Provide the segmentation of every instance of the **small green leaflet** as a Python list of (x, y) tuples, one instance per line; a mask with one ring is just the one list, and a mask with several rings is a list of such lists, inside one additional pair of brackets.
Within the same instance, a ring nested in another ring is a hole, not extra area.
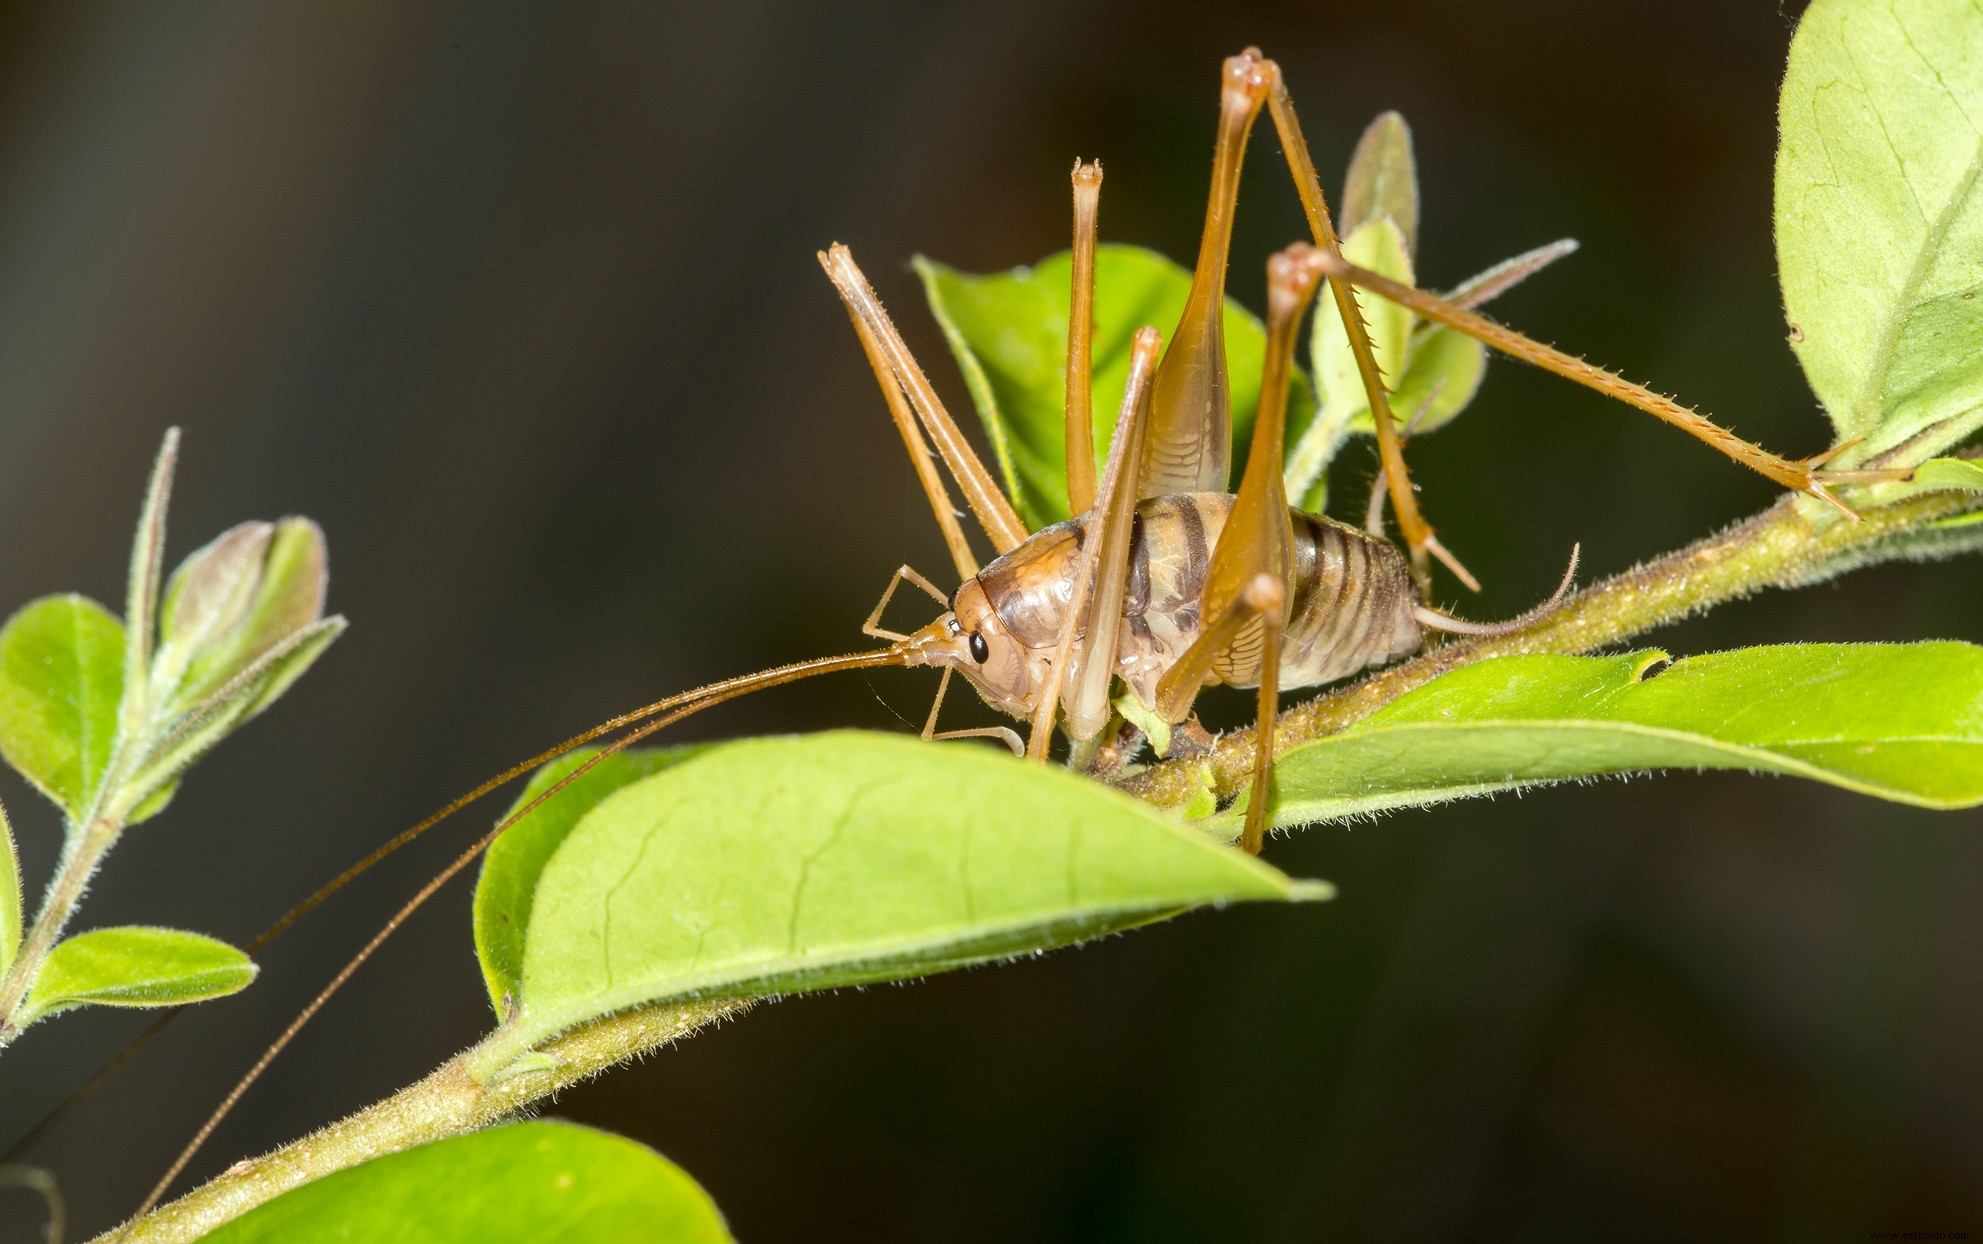
[(502, 1052), (517, 1053), (586, 1019), (648, 1002), (810, 990), (905, 978), (1045, 949), (1155, 920), (1207, 903), (1325, 898), (1329, 887), (1295, 881), (1119, 793), (1059, 769), (1031, 765), (982, 749), (858, 731), (725, 744), (622, 787), (581, 817), (541, 870), (528, 916), (518, 1010)]
[[(1436, 326), (1416, 331), (1412, 314), (1398, 305), (1365, 293), (1360, 301), (1374, 357), (1392, 393), (1396, 418), (1405, 422), (1422, 406), (1427, 410), (1416, 431), (1430, 431), (1458, 413), (1476, 394), (1486, 365), (1483, 346)], [(1310, 329), (1309, 356), (1318, 395), (1318, 411), (1308, 428), (1290, 443), (1284, 481), (1290, 497), (1301, 507), (1320, 513), (1327, 500), (1326, 469), (1352, 432), (1371, 433), (1373, 426), (1370, 407), (1343, 323), (1325, 290), (1320, 296)], [(1346, 259), (1408, 285), (1415, 283), (1407, 233), (1387, 215), (1362, 221), (1342, 242)]]
[(16, 846), (10, 825), (4, 809), (0, 807), (0, 975), (4, 975), (18, 951), (23, 931), (22, 908), (22, 895)]
[(1983, 132), (1983, 10), (1971, 0), (1815, 0), (1793, 38), (1781, 103), (1781, 141), (1776, 170), (1776, 231), (1780, 272), (1795, 352), (1841, 438), (1866, 437), (1840, 464), (1845, 465), (1906, 445), (1888, 465), (1911, 465), (1967, 438), (1983, 420)]
[[(956, 357), (1003, 474), (1007, 492), (1025, 523), (1033, 530), (1068, 517), (1065, 477), (1065, 378), (1071, 279), (1071, 256), (1063, 251), (1032, 265), (986, 276), (963, 273), (922, 257), (914, 261), (932, 309)], [(1098, 472), (1105, 458), (1126, 383), (1132, 334), (1144, 324), (1160, 328), (1168, 344), (1188, 296), (1192, 273), (1149, 249), (1107, 244), (1097, 248), (1092, 399)], [(1224, 327), (1232, 406), (1234, 462), (1242, 462), (1257, 404), (1266, 333), (1259, 320), (1230, 298), (1226, 299)], [(1291, 385), (1288, 440), (1293, 443), (1313, 415), (1314, 403), (1307, 377), (1298, 370)]]
[(1983, 804), (1983, 649), (1960, 642), (1887, 645), (1807, 644), (1751, 648), (1687, 658), (1649, 676), (1666, 654), (1649, 651), (1606, 657), (1542, 655), (1495, 658), (1461, 668), (1409, 693), (1348, 731), (1292, 750), (1279, 757), (1274, 776), (1274, 823), (1297, 825), (1577, 778), (1663, 768), (1743, 769), (1801, 776), (1894, 801), (1939, 809)]
[(76, 594), (40, 598), (19, 610), (0, 631), (0, 756), (64, 810), (72, 822), (82, 816), (109, 764), (116, 737), (123, 684), (124, 631), (120, 622), (95, 602)]
[(325, 1244), (360, 1240), (378, 1244), (725, 1244), (733, 1239), (709, 1195), (674, 1163), (630, 1139), (561, 1122), (526, 1122), (486, 1129), (378, 1157), (293, 1189), (200, 1238), (210, 1244)]
[[(1310, 356), (1319, 401), (1325, 411), (1339, 411), (1338, 421), (1346, 424), (1351, 416), (1360, 412), (1369, 427), (1369, 404), (1341, 316), (1335, 313), (1326, 291), (1319, 296), (1323, 310), (1312, 318)], [(1365, 293), (1359, 299), (1374, 358), (1390, 392), (1399, 388), (1414, 322), (1413, 313), (1396, 303)], [(1366, 221), (1343, 239), (1343, 255), (1348, 260), (1406, 285), (1414, 285), (1413, 261), (1402, 228), (1386, 217)]]
[(1983, 492), (1983, 461), (1952, 458), (1938, 458), (1921, 463), (1910, 480), (1881, 486), (1879, 495), (1882, 502), (1925, 493), (1939, 491)]
[[(327, 584), (327, 549), (321, 530), (308, 519), (290, 518), (277, 523), (251, 522), (238, 525), (187, 557), (168, 582), (160, 608), (160, 641), (153, 672), (154, 692), (166, 705), (164, 716), (191, 709), (296, 634), (320, 625)], [(256, 701), (258, 707), (277, 697), (303, 670), (286, 670)]]
[(36, 976), (21, 1022), (23, 1026), (56, 1011), (86, 1005), (137, 1007), (175, 1006), (225, 996), (248, 986), (258, 969), (242, 952), (216, 939), (184, 931), (147, 926), (122, 926), (85, 932), (58, 943)]
[[(1929, 460), (1917, 470), (1913, 479), (1905, 483), (1888, 487), (1904, 490), (1900, 495), (1941, 490), (1962, 491), (1983, 493), (1983, 461), (1971, 459), (1943, 459)], [(1983, 522), (1983, 509), (1976, 509), (1940, 520), (1930, 525), (1933, 530), (1944, 531), (1975, 526)]]
[(1387, 218), (1401, 233), (1405, 251), (1415, 253), (1420, 210), (1420, 196), (1410, 127), (1400, 112), (1386, 111), (1373, 120), (1360, 137), (1347, 171), (1338, 228), (1345, 237), (1357, 233), (1367, 222)]

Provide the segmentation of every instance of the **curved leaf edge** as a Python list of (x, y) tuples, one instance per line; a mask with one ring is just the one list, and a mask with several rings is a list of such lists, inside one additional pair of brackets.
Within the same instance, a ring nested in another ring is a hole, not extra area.
[[(609, 1222), (621, 1230), (637, 1222), (651, 1229), (665, 1225), (669, 1233), (635, 1238), (683, 1244), (725, 1244), (733, 1239), (720, 1210), (706, 1189), (678, 1164), (641, 1142), (617, 1133), (563, 1120), (534, 1119), (498, 1124), (369, 1157), (292, 1188), (249, 1209), (200, 1238), (219, 1244), (260, 1244), (264, 1241), (375, 1238), (381, 1230), (401, 1229), (388, 1238), (426, 1241), (469, 1237), (448, 1234), (450, 1228), (488, 1231), (490, 1210), (480, 1214), (457, 1195), (465, 1185), (498, 1191), (513, 1186), (519, 1175), (541, 1179), (560, 1196), (574, 1200), (553, 1210), (550, 1220), (521, 1224), (539, 1230), (572, 1223), (566, 1216), (577, 1211), (595, 1230)], [(431, 1219), (417, 1223), (379, 1216), (398, 1214), (410, 1190), (394, 1183), (411, 1178), (430, 1190)], [(590, 1184), (603, 1165), (608, 1176), (642, 1175), (640, 1183), (603, 1202)], [(472, 1237), (492, 1241), (518, 1237), (499, 1233)], [(652, 1219), (657, 1211), (674, 1219), (663, 1224)]]
[[(1252, 900), (1323, 901), (1336, 897), (1335, 887), (1327, 882), (1292, 878), (1255, 858), (1233, 852), (1229, 864), (1251, 874), (1260, 892), (1192, 903), (1165, 902), (1095, 908), (1078, 918), (1023, 918), (981, 929), (977, 936), (960, 938), (952, 930), (924, 941), (891, 942), (864, 956), (857, 944), (836, 948), (830, 962), (801, 967), (797, 960), (767, 959), (753, 965), (747, 978), (730, 975), (737, 967), (658, 992), (650, 984), (588, 994), (582, 1003), (563, 1007), (532, 1006), (527, 996), (485, 1045), (491, 1052), (475, 1064), (478, 1079), (546, 1040), (599, 1017), (659, 1005), (730, 998), (773, 997), (918, 978), (963, 967), (1021, 958), (1162, 920), (1199, 908)], [(810, 740), (861, 739), (901, 748), (954, 747), (882, 732), (835, 730), (808, 734), (760, 736), (718, 744), (689, 744), (679, 761), (652, 773), (633, 776), (611, 795), (651, 782), (697, 782), (700, 768), (736, 748)], [(1087, 797), (1121, 800), (1124, 812), (1151, 820), (1152, 827), (1204, 843), (1202, 849), (1229, 853), (1216, 836), (1201, 833), (1202, 822), (1186, 822), (1123, 794), (1057, 767), (1028, 764), (985, 751), (990, 761), (1050, 783), (1069, 783)], [(586, 818), (580, 817), (565, 831), (568, 838)]]
[[(1018, 922), (993, 928), (974, 938), (937, 938), (899, 945), (868, 959), (851, 958), (815, 967), (800, 967), (790, 960), (764, 963), (762, 973), (743, 978), (689, 978), (684, 987), (657, 994), (636, 985), (588, 997), (584, 1006), (534, 1011), (527, 1006), (485, 1048), (490, 1052), (471, 1072), (477, 1078), (576, 1026), (599, 1018), (652, 1006), (746, 998), (776, 1001), (790, 996), (887, 983), (904, 983), (963, 968), (1012, 962), (1170, 919), (1204, 907), (1223, 908), (1225, 901), (1196, 905), (1165, 905), (1108, 909), (1085, 918)], [(1331, 883), (1291, 879), (1286, 902), (1327, 901), (1337, 895)]]
[[(1452, 738), (1464, 733), (1599, 731), (1611, 736), (1632, 735), (1703, 752), (1701, 763), (1601, 766), (1560, 773), (1413, 790), (1271, 801), (1270, 827), (1277, 830), (1353, 820), (1403, 808), (1430, 807), (1459, 800), (1570, 783), (1679, 770), (1729, 770), (1803, 778), (1883, 800), (1935, 811), (1954, 811), (1983, 805), (1983, 793), (1971, 798), (1943, 798), (1820, 765), (1768, 747), (1735, 743), (1688, 731), (1605, 718), (1487, 717), (1457, 722), (1380, 720), (1384, 716), (1411, 709), (1414, 701), (1433, 694), (1447, 678), (1540, 657), (1591, 662), (1593, 671), (1628, 660), (1636, 662), (1621, 687), (1645, 682), (1654, 667), (1671, 664), (1659, 677), (1686, 676), (1686, 662), (1781, 650), (1806, 651), (1817, 647), (1878, 650), (1942, 647), (1983, 655), (1983, 649), (1958, 641), (1927, 640), (1910, 643), (1817, 645), (1797, 644), (1768, 645), (1703, 654), (1676, 662), (1664, 650), (1652, 649), (1610, 657), (1533, 654), (1492, 658), (1461, 667), (1400, 697), (1380, 711), (1380, 718), (1288, 750), (1277, 757), (1277, 767), (1308, 754), (1395, 737), (1405, 741), (1415, 734)], [(1224, 840), (1237, 840), (1250, 782), (1226, 806), (1227, 810), (1196, 823)]]
[[(40, 968), (16, 1022), (22, 1029), (49, 1016), (85, 1006), (151, 1009), (215, 1000), (241, 991), (254, 982), (261, 969), (245, 953), (227, 943), (200, 933), (154, 926), (108, 926), (82, 932), (58, 942)], [(62, 970), (68, 957), (88, 953), (96, 942), (142, 935), (147, 940), (180, 942), (212, 955), (212, 964), (173, 976), (112, 980), (89, 988), (71, 989), (51, 996), (47, 991), (51, 968)]]

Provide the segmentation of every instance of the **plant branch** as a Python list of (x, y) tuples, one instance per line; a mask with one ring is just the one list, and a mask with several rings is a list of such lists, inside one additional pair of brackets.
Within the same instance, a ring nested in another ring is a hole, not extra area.
[[(1580, 591), (1539, 625), (1513, 635), (1450, 643), (1290, 709), (1276, 718), (1275, 745), (1278, 753), (1339, 732), (1442, 674), (1489, 657), (1536, 653), (1582, 653), (1621, 643), (1648, 630), (1768, 588), (1804, 586), (1862, 566), (1896, 559), (1934, 555), (1937, 549), (1923, 546), (1920, 537), (1935, 520), (1983, 508), (1983, 498), (1971, 493), (1937, 492), (1866, 510), (1860, 522), (1845, 521), (1793, 496), (1720, 533)], [(1249, 778), (1253, 761), (1252, 729), (1222, 735), (1208, 753), (1167, 760), (1120, 783), (1129, 794), (1161, 807), (1187, 804), (1207, 776), (1221, 801), (1235, 794)]]
[[(1983, 523), (1937, 539), (1932, 523), (1983, 509), (1983, 496), (1941, 491), (1869, 509), (1861, 522), (1846, 522), (1794, 496), (1715, 536), (1583, 590), (1538, 625), (1520, 634), (1452, 643), (1291, 709), (1277, 719), (1277, 742), (1283, 750), (1336, 733), (1445, 672), (1489, 657), (1527, 653), (1591, 651), (1764, 588), (1800, 586), (1879, 561), (1937, 555), (1983, 542)], [(136, 1244), (190, 1241), (289, 1189), (365, 1160), (497, 1122), (556, 1092), (744, 1010), (749, 1001), (726, 1000), (655, 1006), (597, 1020), (552, 1040), (504, 1078), (479, 1084), (471, 1071), (509, 1039), (503, 1028), (405, 1090), (324, 1130), (257, 1159), (239, 1163), (197, 1190), (99, 1239)], [(1235, 793), (1251, 773), (1251, 731), (1223, 735), (1206, 754), (1162, 763), (1121, 783), (1125, 790), (1157, 805), (1188, 802), (1207, 772), (1221, 797)]]
[(11, 1043), (21, 1030), (15, 1021), (40, 970), (78, 906), (105, 854), (122, 833), (122, 817), (94, 816), (85, 831), (71, 834), (66, 840), (60, 862), (36, 918), (0, 985), (0, 1049)]
[(238, 1162), (194, 1192), (97, 1238), (101, 1244), (171, 1244), (193, 1240), (286, 1191), (371, 1158), (494, 1124), (573, 1084), (686, 1037), (705, 1026), (740, 1013), (751, 1004), (746, 1000), (715, 1000), (648, 1007), (595, 1020), (543, 1044), (529, 1068), (492, 1083), (477, 1083), (466, 1069), (486, 1045), (503, 1037), (501, 1029), (406, 1089), (327, 1128), (259, 1158)]

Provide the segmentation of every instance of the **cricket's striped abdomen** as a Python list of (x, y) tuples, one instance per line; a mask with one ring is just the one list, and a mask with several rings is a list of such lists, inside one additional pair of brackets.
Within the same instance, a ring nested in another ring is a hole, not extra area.
[[(1280, 670), (1281, 687), (1312, 687), (1417, 650), (1423, 632), (1412, 611), (1419, 602), (1401, 555), (1390, 544), (1328, 519), (1293, 510), (1293, 581)], [(1198, 635), (1200, 602), (1214, 547), (1234, 501), (1227, 493), (1184, 493), (1148, 499), (1137, 507), (1129, 561), (1129, 582), (1116, 656), (1117, 672), (1144, 705), (1153, 705), (1157, 683)], [(1043, 529), (983, 569), (976, 581), (1011, 638), (1033, 651), (1051, 651), (1057, 642), (1091, 516), (1085, 515)], [(1213, 667), (1218, 680), (1239, 686), (1258, 685), (1261, 645), (1258, 635), (1243, 634)]]

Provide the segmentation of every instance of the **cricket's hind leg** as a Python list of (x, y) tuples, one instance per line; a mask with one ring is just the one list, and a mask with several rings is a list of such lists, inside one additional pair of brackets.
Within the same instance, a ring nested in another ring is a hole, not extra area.
[(1150, 420), (1136, 490), (1138, 500), (1182, 492), (1226, 492), (1230, 486), (1231, 408), (1223, 333), (1224, 285), (1243, 158), (1249, 133), (1268, 94), (1269, 76), (1256, 50), (1224, 61), (1219, 124), (1209, 196), (1188, 302), (1155, 374)]
[(1268, 263), (1268, 334), (1259, 415), (1240, 488), (1214, 549), (1201, 597), (1199, 635), (1158, 684), (1156, 709), (1167, 721), (1183, 721), (1219, 657), (1234, 649), (1259, 644), (1259, 680), (1254, 772), (1241, 846), (1257, 854), (1264, 841), (1278, 699), (1280, 653), (1294, 587), (1293, 536), (1282, 471), (1287, 400), (1298, 328), (1321, 282), (1320, 252), (1300, 243), (1274, 256)]
[[(1427, 556), (1435, 557), (1471, 590), (1479, 590), (1479, 582), (1438, 540), (1435, 531), (1420, 511), (1407, 468), (1383, 376), (1375, 358), (1352, 283), (1330, 271), (1330, 286), (1337, 313), (1341, 316), (1371, 412), (1386, 483), (1400, 533), (1407, 547), (1414, 575), (1422, 590), (1428, 582)], [(1317, 248), (1340, 264), (1340, 243), (1327, 207), (1326, 198), (1278, 65), (1270, 60), (1260, 60), (1268, 79), (1268, 106)]]
[(1741, 438), (1692, 409), (1607, 370), (1535, 340), (1467, 308), (1346, 262), (1337, 254), (1326, 261), (1332, 278), (1356, 284), (1402, 305), (1425, 318), (1467, 334), (1500, 351), (1643, 410), (1705, 442), (1729, 458), (1792, 490), (1817, 497), (1854, 518), (1858, 517), (1830, 492), (1828, 485), (1875, 482), (1907, 477), (1906, 470), (1824, 470), (1822, 465), (1849, 446), (1849, 442), (1803, 460), (1786, 459)]

